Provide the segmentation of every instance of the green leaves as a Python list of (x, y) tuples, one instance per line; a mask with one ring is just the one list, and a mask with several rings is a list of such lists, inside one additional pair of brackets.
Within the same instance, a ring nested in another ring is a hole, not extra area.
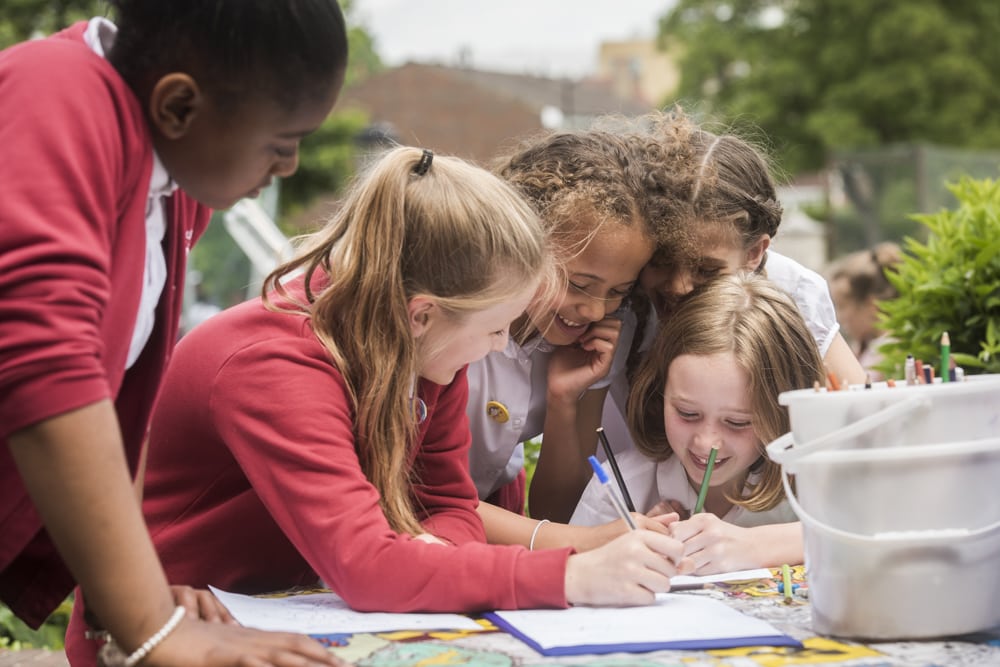
[(18, 650), (34, 648), (41, 648), (55, 650), (63, 649), (64, 637), (72, 610), (72, 596), (64, 601), (50, 616), (38, 630), (33, 630), (13, 614), (11, 610), (4, 605), (0, 604), (0, 649), (11, 650)]
[(729, 122), (748, 116), (781, 148), (776, 158), (790, 173), (822, 167), (830, 153), (900, 143), (930, 143), (979, 148), (1000, 147), (1000, 88), (993, 84), (1000, 66), (1000, 40), (995, 39), (996, 26), (1000, 24), (1000, 4), (992, 2), (942, 2), (938, 0), (909, 0), (905, 2), (874, 2), (863, 0), (678, 0), (660, 22), (660, 43), (682, 46), (681, 79), (678, 100), (703, 104), (704, 111)]
[(889, 375), (899, 376), (906, 355), (911, 354), (926, 361), (939, 359), (939, 339), (944, 331), (949, 331), (953, 359), (969, 372), (1000, 372), (1000, 182), (991, 179), (977, 180), (966, 177), (948, 187), (959, 202), (957, 209), (912, 217), (928, 229), (926, 244), (909, 237), (905, 242), (906, 256), (890, 279), (899, 291), (899, 298), (882, 303), (881, 324), (896, 340), (880, 348), (886, 359), (878, 368)]

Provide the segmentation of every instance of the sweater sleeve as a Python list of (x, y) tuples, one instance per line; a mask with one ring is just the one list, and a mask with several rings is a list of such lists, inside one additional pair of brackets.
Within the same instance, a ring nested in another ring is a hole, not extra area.
[[(393, 531), (381, 511), (378, 492), (364, 476), (354, 449), (352, 411), (342, 379), (314, 338), (289, 339), (253, 344), (230, 357), (213, 380), (210, 407), (216, 429), (236, 458), (255, 492), (281, 529), (322, 580), (356, 609), (398, 612), (425, 611), (471, 612), (476, 610), (566, 606), (563, 581), (569, 550), (528, 551), (522, 547), (489, 545), (472, 538), (481, 529), (467, 519), (469, 500), (468, 480), (444, 481), (452, 472), (437, 473), (426, 479), (419, 492), (426, 503), (449, 516), (439, 524), (458, 545), (428, 544)], [(433, 449), (419, 459), (425, 466), (442, 458), (453, 471), (451, 458), (466, 450), (466, 437), (447, 436), (436, 428)], [(457, 409), (449, 397), (448, 414)], [(455, 398), (464, 392), (457, 386)]]
[[(79, 44), (63, 40), (44, 40), (8, 49), (0, 58), (0, 137), (4, 157), (0, 162), (0, 401), (0, 439), (21, 428), (113, 395), (103, 364), (118, 360), (119, 350), (107, 349), (102, 336), (114, 268), (111, 261), (122, 198), (127, 198), (125, 183), (139, 175), (126, 173), (125, 165), (135, 154), (125, 136), (143, 137), (135, 123), (137, 103), (116, 87), (103, 62)], [(122, 334), (126, 347), (129, 335)]]

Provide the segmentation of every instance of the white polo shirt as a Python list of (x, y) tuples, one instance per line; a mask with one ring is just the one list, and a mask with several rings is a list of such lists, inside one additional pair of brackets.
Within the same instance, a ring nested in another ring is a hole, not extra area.
[[(145, 265), (141, 297), (126, 362), (126, 368), (131, 368), (137, 360), (150, 337), (155, 323), (155, 311), (166, 282), (167, 270), (162, 244), (166, 229), (166, 218), (163, 203), (164, 198), (169, 197), (178, 187), (170, 176), (157, 153), (153, 151), (153, 163), (145, 213), (146, 243)], [(118, 28), (110, 21), (102, 17), (96, 17), (89, 20), (83, 36), (84, 41), (93, 52), (104, 58), (113, 45)]]
[[(469, 398), (467, 409), (472, 437), (470, 453), (470, 471), (480, 498), (486, 498), (499, 488), (516, 478), (524, 462), (522, 442), (538, 436), (544, 423), (548, 359), (553, 346), (538, 336), (522, 346), (510, 338), (505, 350), (493, 352), (468, 367)], [(487, 414), (487, 404), (492, 401), (501, 405), (506, 415), (494, 410), (495, 418)]]
[[(692, 487), (683, 467), (674, 455), (660, 462), (647, 458), (634, 447), (616, 457), (626, 487), (637, 511), (645, 513), (662, 500), (677, 500), (690, 511), (696, 505), (698, 493)], [(570, 520), (571, 524), (593, 526), (616, 520), (619, 516), (604, 487), (595, 477), (587, 486)], [(799, 521), (786, 499), (773, 508), (763, 512), (752, 512), (740, 506), (734, 506), (722, 519), (728, 523), (743, 527), (750, 527)], [(760, 476), (752, 474), (748, 483), (755, 483)], [(610, 469), (605, 465), (609, 478), (613, 479)]]
[[(472, 438), (470, 453), (470, 472), (481, 500), (516, 478), (524, 464), (523, 442), (541, 436), (546, 412), (548, 360), (555, 347), (538, 335), (522, 345), (510, 339), (504, 350), (491, 353), (468, 367), (469, 400), (467, 406)], [(618, 345), (608, 378), (593, 384), (592, 389), (606, 387), (613, 375), (623, 375), (628, 348)], [(504, 408), (487, 411), (487, 406), (492, 402)]]

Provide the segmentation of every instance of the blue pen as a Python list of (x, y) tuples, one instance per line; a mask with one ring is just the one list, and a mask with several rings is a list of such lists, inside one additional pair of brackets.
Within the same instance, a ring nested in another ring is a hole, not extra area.
[(595, 456), (589, 456), (588, 460), (596, 475), (599, 481), (604, 487), (608, 495), (619, 514), (626, 522), (631, 530), (636, 530), (637, 526), (628, 512), (621, 500), (615, 493), (609, 482), (609, 478)]

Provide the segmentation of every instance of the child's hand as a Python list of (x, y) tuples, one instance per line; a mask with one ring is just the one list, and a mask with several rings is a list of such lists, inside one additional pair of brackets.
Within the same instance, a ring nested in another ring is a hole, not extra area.
[(549, 400), (568, 401), (576, 402), (581, 394), (596, 382), (604, 378), (610, 371), (622, 325), (621, 319), (607, 318), (594, 324), (580, 337), (575, 345), (557, 347), (550, 356), (548, 368), (547, 391)]
[[(629, 528), (623, 520), (619, 519), (595, 526), (569, 526), (573, 531), (569, 544), (579, 552), (589, 551), (603, 546), (616, 538), (629, 532)], [(663, 515), (653, 518), (634, 512), (630, 514), (639, 529), (646, 529), (666, 535), (670, 534), (668, 526), (670, 522), (677, 520), (677, 515)]]
[(171, 585), (170, 588), (175, 604), (186, 607), (188, 617), (197, 618), (208, 622), (219, 623), (238, 624), (226, 608), (211, 591), (204, 589), (196, 589), (189, 586)]
[(683, 544), (672, 538), (651, 530), (635, 530), (621, 536), (604, 546), (591, 551), (571, 555), (567, 563), (565, 579), (566, 601), (574, 605), (626, 606), (652, 604), (656, 593), (669, 591), (670, 577), (679, 573), (677, 565), (683, 558)]
[(703, 512), (693, 515), (690, 519), (670, 524), (671, 536), (684, 543), (684, 554), (693, 562), (694, 574), (703, 575), (754, 568), (761, 566), (757, 555), (759, 546), (752, 537), (750, 530), (725, 522), (712, 513)]
[(259, 631), (236, 625), (208, 623), (187, 616), (142, 662), (143, 667), (187, 667), (191, 665), (199, 665), (205, 667), (233, 667), (245, 665), (254, 665), (258, 667), (286, 667), (347, 666), (344, 662), (335, 657), (319, 643), (303, 635)]
[(690, 511), (685, 508), (678, 500), (670, 499), (668, 500), (664, 499), (652, 507), (645, 515), (649, 517), (657, 517), (664, 514), (672, 513), (676, 513), (681, 520), (687, 520), (690, 516)]

